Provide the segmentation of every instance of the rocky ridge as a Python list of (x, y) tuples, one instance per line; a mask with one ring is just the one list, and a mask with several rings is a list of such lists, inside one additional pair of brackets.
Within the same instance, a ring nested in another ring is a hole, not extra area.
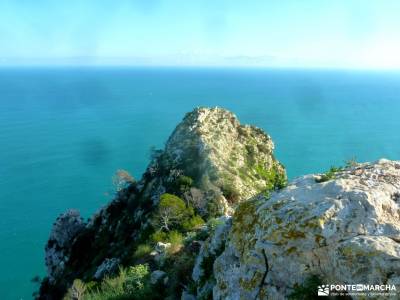
[[(104, 276), (112, 276), (119, 267), (143, 264), (149, 265), (151, 272), (149, 281), (154, 292), (162, 289), (163, 293), (148, 299), (278, 299), (309, 299), (315, 296), (317, 284), (400, 284), (400, 162), (383, 159), (373, 163), (353, 163), (341, 168), (333, 168), (325, 174), (306, 175), (291, 181), (287, 186), (284, 168), (273, 156), (273, 143), (270, 137), (257, 127), (241, 125), (233, 114), (220, 108), (199, 108), (186, 115), (168, 140), (165, 149), (154, 151), (152, 160), (141, 180), (128, 186), (117, 193), (115, 199), (85, 223), (76, 211), (68, 211), (56, 220), (46, 248), (46, 261), (48, 276), (42, 283), (39, 299), (60, 299), (76, 278), (89, 282), (100, 282)], [(181, 197), (192, 218), (203, 219), (206, 223), (186, 229), (176, 224), (174, 229), (183, 234), (183, 244), (179, 247), (161, 236), (161, 241), (152, 240), (154, 234), (164, 233), (155, 227), (154, 219), (162, 197), (167, 194), (169, 200)], [(137, 257), (138, 250), (144, 245), (152, 247), (150, 252)]]
[[(235, 115), (221, 108), (199, 108), (187, 114), (168, 140), (164, 150), (154, 150), (150, 164), (140, 180), (128, 185), (119, 191), (111, 202), (90, 218), (88, 222), (84, 222), (76, 211), (70, 211), (60, 216), (54, 225), (46, 249), (46, 264), (49, 275), (43, 280), (38, 299), (61, 299), (74, 280), (78, 278), (85, 282), (98, 281), (113, 274), (119, 267), (146, 263), (155, 271), (167, 264), (164, 259), (159, 260), (160, 255), (152, 256), (153, 251), (138, 258), (135, 254), (141, 246), (150, 246), (156, 249), (158, 244), (152, 240), (154, 233), (162, 236), (154, 221), (162, 194), (169, 195), (169, 200), (176, 196), (186, 203), (187, 212), (191, 217), (187, 221), (210, 220), (224, 215), (229, 217), (240, 202), (260, 193), (267, 193), (286, 184), (286, 174), (284, 168), (273, 156), (273, 143), (270, 137), (257, 127), (240, 124)], [(185, 238), (185, 246), (180, 251), (181, 257), (187, 256), (190, 261), (196, 253), (192, 251), (210, 232), (207, 225), (198, 229), (194, 224), (191, 229), (183, 228), (179, 223), (175, 228)], [(180, 290), (184, 282), (176, 283)]]

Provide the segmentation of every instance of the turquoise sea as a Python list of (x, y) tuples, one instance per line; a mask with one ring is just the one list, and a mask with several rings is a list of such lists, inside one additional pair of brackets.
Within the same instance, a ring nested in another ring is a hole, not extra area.
[(36, 285), (29, 281), (36, 275), (44, 276), (44, 246), (52, 224), (57, 216), (68, 208), (78, 208), (86, 218), (110, 200), (111, 178), (116, 169), (124, 168), (138, 178), (147, 165), (150, 146), (162, 147), (168, 136), (187, 111), (197, 106), (222, 106), (235, 112), (242, 122), (256, 125), (266, 130), (275, 141), (277, 157), (284, 163), (291, 178), (307, 173), (320, 172), (355, 156), (358, 161), (376, 160), (381, 157), (400, 160), (400, 72), (297, 70), (218, 69), (62, 68), (2, 68), (0, 72), (0, 268), (0, 299), (30, 299)]

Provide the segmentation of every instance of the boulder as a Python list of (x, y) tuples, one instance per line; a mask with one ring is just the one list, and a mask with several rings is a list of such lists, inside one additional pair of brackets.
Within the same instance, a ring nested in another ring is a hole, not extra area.
[(361, 164), (338, 171), (331, 180), (318, 183), (320, 176), (310, 175), (298, 178), (281, 191), (272, 194), (270, 198), (260, 196), (240, 205), (235, 213), (224, 252), (217, 258), (213, 266), (216, 283), (213, 290), (213, 299), (285, 299), (292, 294), (296, 286), (302, 286), (310, 276), (318, 277), (324, 284), (394, 284), (400, 282), (400, 162), (384, 160), (380, 160), (374, 163)]
[(116, 258), (114, 258), (108, 259), (108, 258), (103, 261), (103, 262), (97, 269), (94, 275), (95, 280), (99, 280), (103, 278), (108, 275), (112, 275), (114, 273), (118, 270), (119, 262), (120, 264), (120, 259)]
[(156, 270), (151, 273), (150, 280), (151, 284), (155, 285), (156, 284), (160, 282), (161, 280), (165, 279), (167, 274), (164, 271), (160, 270)]
[(182, 293), (181, 300), (196, 300), (197, 298), (193, 295), (186, 291), (183, 291)]
[(157, 242), (155, 249), (158, 253), (162, 254), (166, 252), (168, 249), (169, 248), (171, 247), (171, 243), (169, 243)]

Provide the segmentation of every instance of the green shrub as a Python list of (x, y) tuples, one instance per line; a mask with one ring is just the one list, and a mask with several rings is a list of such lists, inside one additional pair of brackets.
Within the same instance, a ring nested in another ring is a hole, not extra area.
[(284, 188), (287, 184), (287, 179), (285, 175), (281, 172), (278, 169), (275, 165), (269, 170), (268, 170), (261, 165), (256, 165), (255, 170), (259, 177), (263, 179), (267, 182), (266, 191), (266, 192), (268, 196), (269, 192), (277, 189), (280, 189)]
[(135, 251), (133, 256), (134, 256), (135, 260), (136, 259), (142, 258), (150, 254), (151, 251), (153, 250), (151, 246), (147, 244), (140, 244)]
[(336, 173), (337, 173), (344, 170), (342, 169), (344, 168), (332, 166), (328, 171), (320, 176), (320, 177), (316, 179), (316, 182), (319, 183), (325, 182), (336, 178)]
[(140, 264), (129, 268), (128, 270), (126, 279), (124, 283), (124, 289), (126, 293), (130, 294), (134, 294), (139, 292), (143, 292), (148, 282), (149, 276), (150, 274), (148, 265), (146, 264), (144, 265)]
[(79, 279), (75, 279), (70, 289), (68, 290), (66, 295), (65, 295), (63, 300), (82, 300), (84, 299), (84, 295), (87, 289), (87, 287), (85, 283)]
[(183, 175), (181, 175), (177, 177), (168, 185), (168, 191), (173, 194), (182, 195), (187, 191), (193, 186), (193, 180), (191, 177)]
[(177, 231), (172, 231), (168, 233), (168, 237), (167, 241), (172, 244), (181, 244), (183, 240), (183, 237), (181, 233)]
[(115, 277), (107, 277), (103, 279), (99, 286), (88, 293), (85, 294), (83, 300), (102, 300), (117, 299), (121, 299), (125, 294), (124, 290), (123, 285), (126, 279), (126, 271), (121, 268), (119, 275)]
[(350, 159), (345, 161), (345, 166), (343, 167), (339, 167), (331, 166), (331, 167), (328, 171), (323, 174), (318, 178), (315, 181), (318, 183), (320, 183), (328, 181), (336, 178), (337, 173), (346, 170), (344, 169), (349, 169), (357, 167), (359, 165), (356, 160), (354, 157)]
[(205, 223), (203, 219), (199, 215), (195, 215), (189, 219), (185, 221), (184, 221), (182, 225), (184, 230), (189, 231), (195, 230), (198, 229)]
[(280, 172), (274, 171), (274, 188), (277, 189), (281, 189), (287, 186), (287, 179), (286, 175)]
[(159, 230), (159, 231), (154, 232), (151, 236), (150, 239), (151, 237), (152, 243), (153, 241), (156, 245), (159, 242), (164, 242), (166, 241), (168, 236), (167, 233), (164, 232)]
[(124, 288), (124, 284), (126, 280), (127, 275), (127, 271), (125, 269), (121, 269), (119, 275), (114, 277), (107, 277), (102, 280), (99, 291), (100, 290), (102, 294), (107, 295), (111, 298), (111, 296), (121, 296), (125, 294)]
[(186, 190), (193, 186), (193, 179), (191, 177), (185, 176), (180, 176), (177, 181), (178, 184), (181, 190)]
[(176, 231), (172, 231), (168, 233), (168, 237), (167, 241), (172, 244), (171, 245), (169, 249), (168, 247), (168, 253), (171, 254), (178, 252), (183, 246), (183, 236), (180, 232)]
[(85, 293), (82, 299), (85, 300), (125, 300), (148, 299), (158, 299), (159, 296), (155, 290), (151, 288), (150, 281), (150, 271), (147, 264), (140, 264), (126, 269), (120, 269), (118, 276), (112, 277), (107, 277), (102, 281), (97, 289), (93, 289), (87, 293)]

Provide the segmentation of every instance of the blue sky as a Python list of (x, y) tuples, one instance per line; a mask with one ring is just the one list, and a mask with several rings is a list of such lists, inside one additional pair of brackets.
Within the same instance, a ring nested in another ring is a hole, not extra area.
[(0, 0), (0, 64), (47, 64), (119, 65), (228, 66), (326, 68), (393, 68), (400, 69), (400, 1), (370, 0), (338, 0), (334, 1), (322, 0), (268, 0), (129, 0), (70, 0), (66, 1), (36, 0)]

